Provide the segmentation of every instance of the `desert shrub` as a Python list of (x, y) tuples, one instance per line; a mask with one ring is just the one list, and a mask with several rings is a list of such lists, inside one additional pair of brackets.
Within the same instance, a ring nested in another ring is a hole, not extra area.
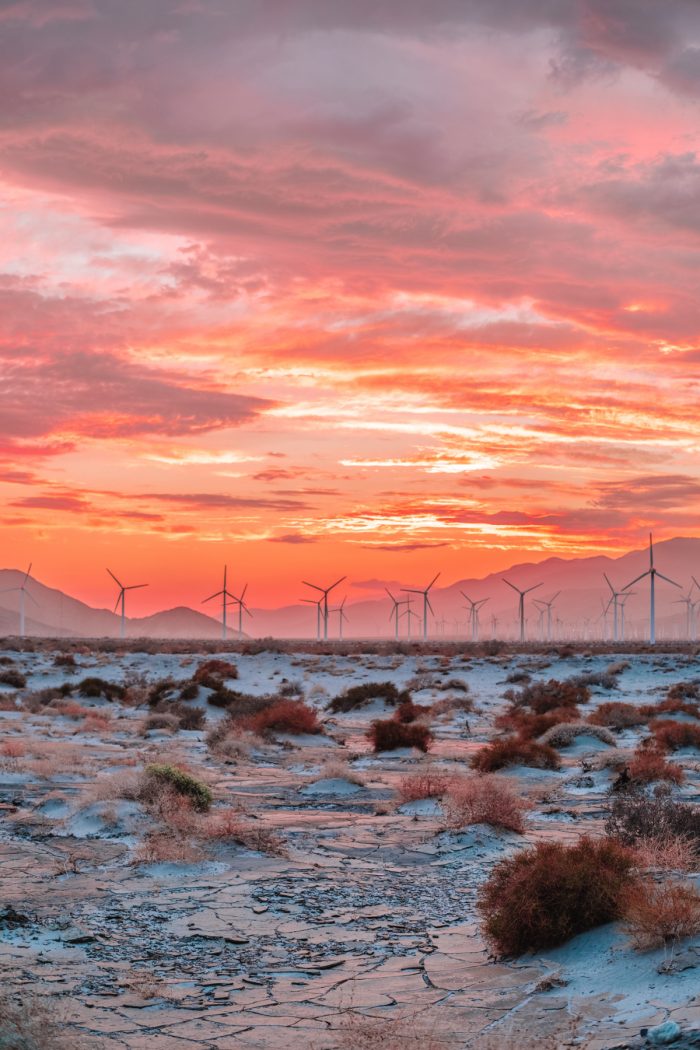
[(62, 654), (60, 653), (55, 655), (53, 662), (54, 666), (59, 667), (63, 667), (73, 669), (77, 667), (77, 664), (74, 655), (70, 653)]
[(573, 708), (586, 703), (590, 700), (590, 693), (587, 687), (571, 681), (559, 681), (555, 679), (551, 679), (545, 682), (535, 682), (522, 689), (519, 694), (506, 694), (506, 698), (511, 699), (515, 707), (527, 707), (536, 714), (543, 714), (558, 708)]
[(569, 680), (571, 684), (589, 689), (591, 687), (599, 687), (608, 690), (617, 688), (618, 684), (616, 676), (608, 671), (589, 671), (573, 677)]
[(149, 706), (153, 708), (157, 707), (164, 702), (173, 699), (175, 695), (182, 687), (183, 683), (175, 681), (172, 677), (168, 677), (155, 682), (148, 687), (147, 694), (147, 702)]
[(558, 769), (561, 763), (559, 756), (552, 747), (519, 737), (511, 736), (494, 740), (473, 755), (470, 765), (479, 772), (490, 773), (506, 767), (519, 764), (544, 769)]
[(598, 841), (585, 837), (573, 845), (551, 842), (541, 842), (499, 862), (480, 892), (477, 907), (482, 917), (484, 935), (500, 955), (515, 956), (560, 945), (576, 935), (619, 918), (622, 912), (624, 895), (633, 881), (633, 852), (609, 838)]
[(224, 719), (213, 727), (206, 735), (206, 744), (208, 748), (216, 757), (225, 762), (233, 762), (247, 757), (254, 746), (260, 743), (257, 737), (248, 731), (242, 730), (240, 726), (228, 719)]
[(301, 684), (297, 681), (290, 681), (283, 679), (280, 684), (279, 691), (279, 696), (286, 698), (302, 698), (304, 694), (304, 690)]
[(611, 662), (605, 669), (605, 675), (617, 676), (627, 670), (632, 666), (628, 660), (623, 659), (618, 661)]
[(285, 699), (280, 698), (264, 707), (256, 713), (245, 718), (237, 718), (238, 723), (251, 732), (261, 735), (277, 732), (293, 734), (318, 734), (323, 732), (315, 711), (302, 701)]
[(653, 720), (649, 726), (659, 746), (672, 750), (676, 750), (686, 747), (700, 748), (700, 725), (672, 720)]
[(87, 1050), (87, 1045), (76, 1031), (67, 1024), (60, 1008), (56, 1008), (54, 997), (38, 997), (25, 986), (15, 989), (4, 987), (0, 994), (0, 1046), (5, 1050), (83, 1050)]
[(187, 701), (196, 699), (199, 694), (200, 688), (199, 684), (193, 680), (188, 682), (187, 682), (180, 688), (179, 695), (179, 699), (182, 701)]
[(667, 700), (679, 700), (683, 701), (690, 700), (700, 701), (700, 683), (696, 682), (679, 682), (671, 685), (667, 692)]
[(535, 714), (528, 711), (511, 705), (507, 711), (497, 716), (494, 722), (495, 728), (508, 730), (526, 738), (540, 737), (551, 728), (561, 723), (578, 720), (579, 712), (577, 707), (556, 708), (544, 714)]
[(509, 684), (520, 684), (532, 682), (532, 675), (528, 672), (517, 669), (516, 670), (508, 674), (505, 681)]
[(634, 846), (639, 841), (652, 839), (663, 842), (672, 837), (679, 836), (691, 842), (696, 852), (700, 855), (700, 809), (690, 804), (678, 802), (671, 798), (663, 795), (651, 798), (641, 794), (625, 794), (613, 799), (606, 825), (606, 833), (619, 839), (625, 844)]
[(254, 851), (283, 856), (286, 852), (283, 840), (280, 835), (273, 830), (248, 819), (238, 810), (230, 808), (215, 811), (208, 817), (203, 829), (204, 836), (211, 840), (232, 842)]
[(206, 723), (206, 717), (205, 713), (201, 708), (195, 707), (190, 707), (180, 703), (173, 705), (174, 712), (179, 721), (179, 727), (183, 730), (202, 730)]
[(440, 682), (439, 689), (443, 691), (448, 691), (468, 693), (470, 689), (469, 683), (466, 680), (458, 678), (448, 678), (447, 680)]
[(693, 884), (671, 881), (658, 883), (647, 879), (638, 881), (627, 891), (623, 912), (624, 925), (632, 940), (633, 945), (640, 950), (649, 950), (675, 944), (689, 937), (700, 935), (700, 894)]
[(648, 717), (653, 718), (663, 717), (667, 715), (681, 713), (700, 719), (700, 707), (697, 702), (693, 701), (684, 700), (677, 698), (668, 698), (655, 705), (642, 707), (641, 709)]
[(638, 748), (627, 768), (630, 779), (633, 784), (646, 784), (661, 781), (665, 781), (679, 785), (684, 781), (684, 773), (682, 768), (676, 764), (668, 762), (664, 753), (654, 748)]
[(686, 837), (672, 834), (665, 839), (653, 838), (641, 838), (636, 840), (634, 847), (637, 867), (643, 871), (648, 870), (666, 872), (687, 872), (693, 870), (697, 865), (697, 860), (692, 841)]
[(459, 712), (469, 713), (474, 710), (474, 703), (471, 697), (464, 696), (450, 696), (441, 698), (433, 703), (431, 709), (431, 713), (437, 717)]
[(0, 685), (5, 685), (14, 688), (24, 688), (27, 683), (26, 677), (19, 671), (11, 667), (10, 669), (0, 672)]
[(600, 704), (589, 716), (588, 721), (593, 725), (598, 725), (616, 729), (621, 729), (638, 726), (645, 723), (646, 718), (638, 706), (618, 701), (613, 701)]
[(441, 797), (447, 789), (449, 781), (448, 777), (432, 770), (422, 770), (402, 778), (397, 787), (398, 800), (401, 804), (424, 799)]
[(151, 764), (146, 767), (143, 795), (147, 800), (149, 792), (165, 786), (170, 787), (175, 793), (188, 799), (197, 811), (207, 811), (212, 803), (212, 794), (207, 786), (183, 770), (171, 765), (163, 764)]
[(460, 777), (452, 779), (449, 783), (444, 802), (445, 816), (445, 826), (451, 830), (458, 830), (474, 824), (485, 824), (495, 827), (500, 827), (520, 833), (524, 830), (523, 816), (528, 806), (508, 783), (494, 775), (487, 774), (479, 777)]
[(226, 679), (238, 679), (238, 670), (235, 664), (219, 659), (211, 659), (201, 663), (196, 670), (193, 676), (193, 681), (199, 685), (210, 688), (215, 689), (222, 685)]
[(412, 700), (408, 699), (401, 702), (397, 707), (393, 715), (394, 719), (400, 722), (407, 723), (413, 722), (420, 718), (424, 718), (432, 713), (432, 706), (415, 704)]
[(180, 727), (178, 718), (173, 714), (163, 711), (152, 714), (145, 718), (141, 726), (141, 733), (144, 734), (151, 731), (164, 731), (172, 733), (177, 732)]
[(387, 681), (385, 682), (370, 682), (351, 687), (331, 701), (328, 706), (328, 710), (337, 713), (344, 713), (369, 704), (374, 700), (381, 699), (388, 705), (395, 706), (403, 700), (410, 699), (409, 693), (405, 690), (400, 691), (393, 682)]
[(110, 701), (124, 697), (125, 690), (124, 686), (117, 683), (109, 682), (98, 677), (93, 676), (82, 679), (75, 687), (79, 694), (86, 698), (104, 698)]
[(616, 747), (616, 740), (613, 734), (605, 727), (581, 721), (559, 723), (548, 730), (542, 737), (540, 742), (555, 747), (566, 747), (571, 745), (578, 736), (585, 735), (593, 736), (609, 746)]
[(415, 723), (405, 724), (393, 719), (373, 721), (367, 735), (371, 742), (375, 752), (389, 751), (406, 747), (410, 748), (414, 747), (424, 752), (428, 750), (433, 738), (430, 728), (421, 723)]

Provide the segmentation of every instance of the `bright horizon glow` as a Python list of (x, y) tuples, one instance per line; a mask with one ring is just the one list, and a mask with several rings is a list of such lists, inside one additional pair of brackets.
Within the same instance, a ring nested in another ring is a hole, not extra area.
[(697, 54), (686, 44), (700, 35), (699, 4), (628, 5), (620, 0), (568, 0), (549, 6), (530, 0), (437, 0), (431, 5), (322, 3), (222, 5), (212, 0), (115, 5), (102, 0), (25, 0), (0, 11), (4, 119), (0, 132), (1, 461), (3, 561), (95, 605), (111, 604), (106, 566), (149, 588), (128, 595), (132, 616), (199, 601), (215, 588), (225, 561), (236, 585), (248, 582), (251, 605), (272, 607), (299, 600), (301, 579), (350, 578), (349, 601), (363, 595), (356, 581), (478, 578), (520, 562), (640, 549), (650, 528), (656, 540), (700, 535), (700, 305), (697, 294), (700, 198)]

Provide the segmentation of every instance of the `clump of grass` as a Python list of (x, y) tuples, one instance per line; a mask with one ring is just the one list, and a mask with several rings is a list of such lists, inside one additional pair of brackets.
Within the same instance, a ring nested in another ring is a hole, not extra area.
[(578, 684), (572, 680), (564, 681), (550, 679), (544, 682), (535, 682), (526, 686), (517, 694), (510, 691), (505, 694), (506, 698), (511, 700), (514, 707), (526, 707), (536, 714), (545, 714), (553, 710), (563, 708), (575, 708), (590, 701), (590, 692), (586, 685)]
[(83, 679), (74, 687), (81, 696), (87, 698), (103, 698), (110, 701), (119, 700), (123, 698), (125, 691), (125, 687), (117, 683), (110, 682), (95, 676), (91, 676)]
[(620, 730), (635, 727), (643, 724), (648, 720), (637, 705), (618, 701), (612, 701), (601, 704), (589, 715), (588, 720), (591, 724)]
[(19, 670), (12, 668), (8, 668), (10, 669), (0, 672), (0, 685), (5, 685), (14, 688), (24, 688), (27, 683), (26, 677)]
[(560, 723), (550, 728), (541, 738), (540, 743), (556, 747), (569, 747), (580, 735), (589, 735), (612, 747), (616, 747), (616, 740), (613, 734), (605, 727), (581, 721)]
[(641, 785), (662, 781), (680, 785), (685, 779), (683, 770), (678, 764), (667, 761), (664, 752), (654, 747), (642, 747), (637, 750), (627, 768), (628, 773), (632, 784)]
[(633, 883), (634, 853), (610, 838), (597, 841), (583, 837), (575, 846), (552, 842), (541, 842), (501, 861), (495, 868), (480, 892), (477, 906), (483, 920), (483, 933), (499, 955), (513, 956), (558, 946), (576, 935), (619, 918), (623, 911), (625, 895)]
[(681, 941), (700, 934), (700, 894), (692, 883), (673, 881), (657, 883), (651, 880), (638, 880), (626, 893), (623, 911), (624, 927), (630, 935), (635, 948), (644, 951), (667, 946), (675, 946)]
[(483, 824), (520, 833), (524, 832), (524, 814), (528, 807), (527, 803), (518, 795), (509, 784), (494, 775), (487, 774), (483, 776), (471, 777), (456, 777), (449, 781), (444, 801), (445, 817), (445, 827), (450, 830), (460, 830), (470, 825)]
[(153, 763), (147, 766), (145, 772), (145, 782), (142, 789), (143, 795), (147, 799), (149, 791), (167, 786), (177, 794), (189, 799), (195, 809), (199, 811), (207, 811), (212, 803), (212, 795), (210, 789), (203, 783), (185, 771), (173, 765)]
[(33, 994), (25, 987), (13, 990), (6, 987), (0, 993), (0, 1046), (6, 1050), (82, 1050), (87, 1048), (79, 1033), (68, 1027), (60, 1009), (56, 1009), (54, 998), (44, 1000)]
[(395, 706), (404, 700), (410, 700), (410, 694), (405, 690), (399, 690), (394, 683), (387, 681), (385, 682), (369, 682), (351, 687), (335, 698), (328, 705), (328, 709), (334, 713), (345, 713), (368, 705), (372, 702), (379, 699), (391, 706)]
[(315, 710), (302, 701), (279, 698), (254, 714), (243, 718), (236, 717), (237, 724), (253, 733), (264, 736), (277, 732), (295, 735), (308, 734), (319, 734), (323, 732)]
[(239, 810), (229, 808), (213, 812), (207, 819), (203, 828), (203, 834), (207, 839), (224, 842), (229, 841), (253, 851), (276, 855), (286, 855), (286, 849), (283, 838), (275, 831), (245, 817)]
[(439, 798), (445, 794), (449, 783), (449, 777), (429, 769), (425, 769), (402, 778), (397, 787), (399, 804), (403, 804), (424, 799)]
[(238, 669), (236, 665), (227, 661), (217, 658), (204, 661), (197, 668), (193, 676), (193, 680), (196, 684), (217, 690), (227, 679), (238, 679)]
[(470, 763), (472, 768), (483, 773), (490, 773), (515, 765), (522, 765), (543, 769), (559, 769), (561, 762), (558, 753), (550, 746), (520, 737), (512, 736), (494, 740), (473, 755)]

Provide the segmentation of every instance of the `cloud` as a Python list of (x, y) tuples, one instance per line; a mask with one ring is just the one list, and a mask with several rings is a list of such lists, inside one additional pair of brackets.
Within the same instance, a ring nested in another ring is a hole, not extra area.
[(294, 545), (298, 545), (311, 544), (317, 542), (318, 537), (304, 535), (297, 533), (287, 533), (269, 537), (269, 542)]

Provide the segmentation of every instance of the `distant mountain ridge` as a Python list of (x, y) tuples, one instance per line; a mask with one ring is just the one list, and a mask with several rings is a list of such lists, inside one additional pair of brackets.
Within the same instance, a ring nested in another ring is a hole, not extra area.
[[(429, 624), (430, 636), (467, 637), (468, 631), (463, 590), (473, 599), (490, 599), (481, 609), (481, 636), (513, 637), (516, 631), (517, 597), (503, 582), (504, 577), (522, 589), (542, 583), (526, 600), (528, 638), (538, 639), (539, 616), (532, 599), (549, 599), (557, 591), (561, 592), (552, 609), (556, 635), (570, 637), (574, 623), (591, 638), (601, 636), (601, 611), (610, 594), (602, 574), (606, 573), (618, 590), (648, 568), (648, 547), (615, 558), (599, 555), (575, 559), (550, 558), (538, 563), (520, 563), (486, 577), (462, 579), (446, 587), (435, 586), (430, 595), (436, 617)], [(26, 600), (26, 634), (39, 636), (86, 637), (119, 636), (119, 616), (109, 610), (93, 608), (79, 600), (30, 578), (29, 588), (37, 604)], [(680, 537), (654, 544), (655, 567), (682, 586), (680, 590), (661, 581), (657, 582), (657, 624), (661, 637), (685, 636), (686, 607), (677, 601), (688, 592), (693, 574), (700, 579), (700, 539)], [(128, 637), (213, 639), (221, 637), (220, 621), (182, 605), (141, 618), (127, 618)], [(259, 637), (313, 638), (317, 632), (315, 607), (299, 604), (273, 609), (252, 608), (253, 618), (247, 621), (249, 633)], [(389, 619), (392, 602), (380, 591), (377, 598), (346, 604), (345, 637), (393, 637), (394, 631)], [(626, 607), (627, 637), (643, 637), (648, 619), (649, 585), (647, 579), (636, 585)], [(0, 593), (0, 634), (18, 634), (18, 593)], [(18, 570), (0, 570), (0, 591), (19, 586), (25, 574)], [(329, 637), (338, 637), (337, 614), (330, 614)], [(404, 585), (422, 587), (429, 581), (409, 579)], [(420, 597), (413, 595), (413, 611), (422, 613)], [(230, 639), (238, 638), (237, 630), (228, 630)], [(401, 636), (406, 637), (406, 620), (402, 621)], [(417, 621), (412, 628), (412, 637), (418, 636)], [(700, 599), (700, 591), (694, 589), (693, 598)]]

